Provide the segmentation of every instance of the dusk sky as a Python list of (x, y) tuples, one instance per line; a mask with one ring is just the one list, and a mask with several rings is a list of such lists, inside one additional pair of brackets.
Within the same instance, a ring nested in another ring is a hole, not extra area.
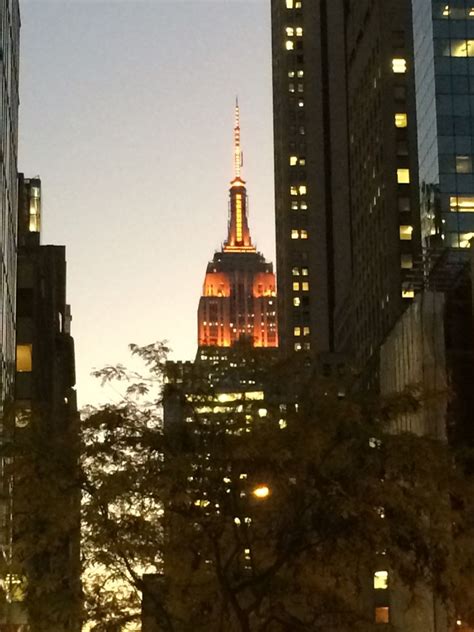
[(72, 332), (76, 343), (77, 386), (80, 405), (116, 397), (111, 390), (102, 391), (90, 374), (92, 368), (127, 360), (127, 344), (168, 339), (175, 359), (193, 359), (196, 349), (196, 313), (207, 263), (226, 236), (228, 189), (232, 174), (232, 136), (234, 99), (237, 93), (241, 106), (244, 171), (250, 199), (250, 226), (254, 241), (267, 258), (274, 261), (270, 6), (266, 0), (123, 1), (77, 0), (22, 0), (20, 89), (21, 93), (19, 168), (28, 177), (41, 175), (43, 190), (43, 244), (67, 245), (68, 298), (73, 310)]

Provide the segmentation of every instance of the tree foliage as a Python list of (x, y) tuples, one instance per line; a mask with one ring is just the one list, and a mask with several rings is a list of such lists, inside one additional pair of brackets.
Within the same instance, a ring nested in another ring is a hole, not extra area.
[(145, 361), (145, 376), (121, 367), (106, 367), (97, 377), (123, 385), (123, 400), (118, 404), (89, 409), (83, 421), (82, 472), (87, 609), (94, 632), (124, 630), (138, 620), (142, 593), (157, 630), (172, 632), (223, 630), (246, 632), (301, 630), (370, 630), (373, 623), (373, 572), (384, 569), (412, 595), (422, 586), (443, 602), (450, 614), (461, 611), (467, 622), (474, 615), (471, 604), (473, 559), (472, 524), (474, 517), (469, 479), (463, 478), (446, 445), (429, 438), (391, 432), (391, 421), (403, 409), (420, 405), (410, 393), (382, 401), (341, 397), (337, 385), (284, 364), (267, 370), (266, 399), (259, 399), (249, 386), (230, 398), (202, 376), (197, 389), (187, 395), (179, 384), (165, 386), (166, 394), (175, 416), (164, 425), (162, 412), (166, 346), (161, 344), (131, 348), (133, 354)]

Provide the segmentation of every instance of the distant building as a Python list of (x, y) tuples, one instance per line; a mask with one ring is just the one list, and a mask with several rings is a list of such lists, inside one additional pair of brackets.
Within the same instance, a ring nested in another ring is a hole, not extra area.
[[(248, 224), (247, 207), (247, 195), (245, 183), (241, 176), (242, 158), (240, 139), (240, 111), (237, 103), (235, 113), (234, 144), (234, 178), (231, 183), (228, 236), (220, 252), (216, 252), (213, 259), (207, 267), (202, 296), (199, 303), (198, 316), (198, 343), (200, 347), (214, 346), (228, 347), (243, 337), (251, 339), (255, 347), (276, 347), (278, 343), (276, 308), (276, 283), (272, 264), (267, 262), (252, 243)], [(301, 333), (301, 341), (305, 335), (303, 329)]]
[[(74, 342), (70, 332), (71, 314), (66, 299), (66, 263), (64, 246), (40, 246), (41, 198), (41, 182), (38, 178), (26, 179), (20, 173), (19, 184), (19, 227), (17, 317), (17, 350), (15, 404), (15, 433), (18, 440), (32, 438), (41, 442), (41, 451), (32, 456), (33, 467), (45, 475), (27, 483), (39, 498), (46, 493), (49, 501), (43, 506), (23, 507), (21, 483), (14, 484), (13, 555), (15, 560), (15, 537), (22, 528), (23, 512), (31, 512), (35, 524), (54, 525), (54, 520), (63, 524), (61, 529), (56, 526), (54, 538), (48, 540), (47, 533), (43, 544), (26, 560), (25, 575), (31, 589), (37, 580), (49, 579), (41, 592), (32, 596), (29, 626), (31, 632), (47, 630), (51, 632), (77, 632), (81, 629), (80, 538), (80, 495), (75, 477), (77, 472), (79, 420), (76, 400)], [(52, 621), (59, 612), (64, 618), (61, 623)], [(46, 469), (47, 464), (55, 464), (51, 470)]]

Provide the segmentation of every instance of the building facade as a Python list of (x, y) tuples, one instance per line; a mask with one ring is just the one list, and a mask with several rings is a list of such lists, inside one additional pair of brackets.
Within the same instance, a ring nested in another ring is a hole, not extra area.
[[(334, 351), (333, 313), (336, 303), (343, 300), (350, 286), (351, 253), (349, 232), (350, 224), (347, 131), (345, 21), (343, 0), (271, 0), (272, 32), (275, 187), (277, 262), (278, 278), (278, 310), (280, 347), (285, 354), (301, 351), (311, 356), (320, 352)], [(307, 332), (302, 346), (300, 337), (302, 328)]]
[(71, 314), (66, 298), (66, 262), (64, 246), (40, 245), (41, 203), (41, 182), (39, 178), (25, 179), (21, 173), (19, 179), (17, 318), (17, 329), (14, 432), (17, 445), (25, 445), (19, 471), (14, 468), (13, 495), (13, 563), (19, 563), (29, 587), (29, 597), (25, 607), (30, 632), (77, 632), (81, 629), (80, 492), (77, 487), (77, 467), (79, 452), (79, 418), (76, 399), (74, 342), (70, 332)]
[(0, 123), (0, 141), (1, 145), (0, 162), (2, 167), (0, 175), (0, 203), (1, 253), (0, 298), (1, 302), (0, 323), (1, 338), (0, 343), (0, 405), (3, 409), (4, 401), (13, 396), (15, 356), (15, 317), (16, 283), (17, 205), (17, 168), (18, 134), (19, 82), (19, 49), (20, 17), (18, 0), (0, 0), (0, 48), (2, 52), (2, 63), (0, 69), (0, 106), (1, 110)]
[(276, 308), (276, 283), (272, 264), (267, 262), (262, 254), (258, 253), (251, 240), (247, 212), (247, 193), (245, 183), (241, 176), (242, 156), (240, 137), (240, 111), (236, 103), (234, 135), (234, 177), (231, 183), (230, 194), (228, 236), (221, 250), (215, 253), (214, 257), (207, 267), (202, 296), (199, 303), (198, 314), (198, 346), (209, 346), (228, 347), (243, 337), (251, 339), (255, 347), (276, 347), (278, 343)]

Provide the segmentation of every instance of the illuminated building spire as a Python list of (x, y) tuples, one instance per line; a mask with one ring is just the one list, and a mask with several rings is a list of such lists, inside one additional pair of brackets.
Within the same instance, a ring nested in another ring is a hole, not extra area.
[(241, 171), (243, 164), (243, 154), (241, 146), (240, 113), (238, 98), (236, 98), (235, 111), (234, 136), (234, 178), (231, 182), (230, 197), (230, 213), (228, 229), (228, 236), (223, 249), (226, 252), (255, 252), (256, 248), (252, 245), (248, 223), (247, 210), (247, 195), (245, 183), (241, 176)]

